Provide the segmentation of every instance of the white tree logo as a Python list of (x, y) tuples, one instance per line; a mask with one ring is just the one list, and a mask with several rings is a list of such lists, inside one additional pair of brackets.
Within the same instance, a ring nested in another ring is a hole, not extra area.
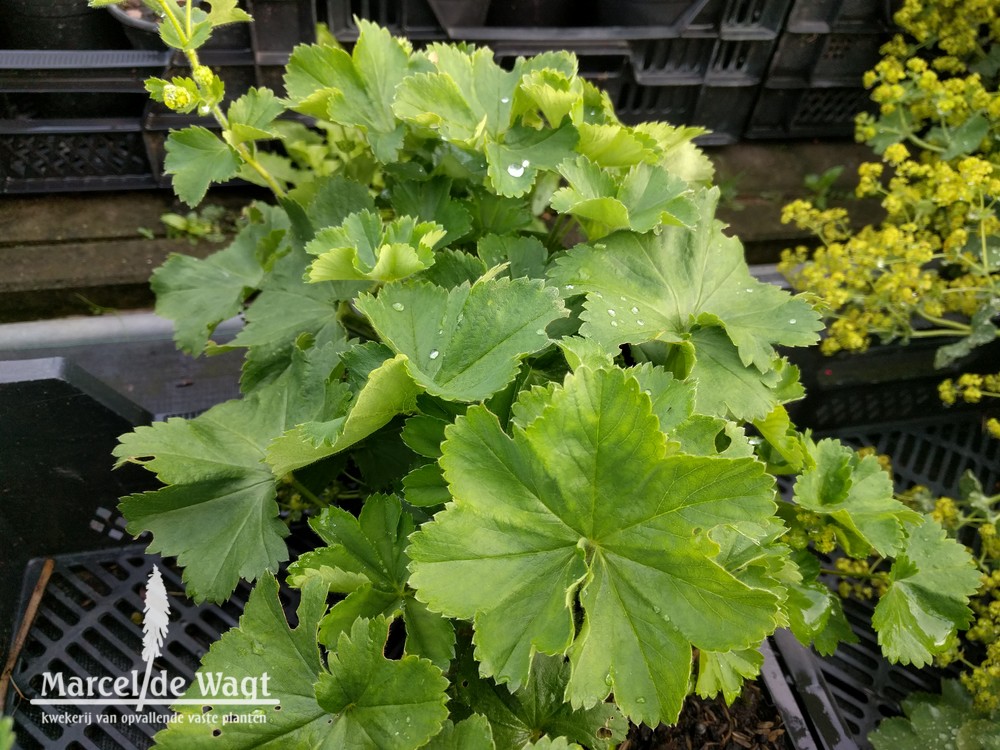
[(158, 567), (154, 564), (147, 582), (144, 611), (142, 660), (147, 664), (143, 684), (136, 708), (137, 711), (141, 711), (146, 697), (154, 660), (161, 655), (163, 642), (168, 630), (170, 606), (163, 580)]

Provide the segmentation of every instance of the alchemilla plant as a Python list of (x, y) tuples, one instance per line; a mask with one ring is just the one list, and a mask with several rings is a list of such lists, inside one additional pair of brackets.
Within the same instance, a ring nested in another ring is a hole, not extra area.
[[(870, 144), (882, 159), (860, 165), (857, 195), (879, 198), (886, 214), (883, 223), (853, 230), (846, 210), (796, 201), (785, 207), (783, 219), (813, 232), (822, 245), (812, 254), (804, 246), (785, 253), (781, 266), (795, 289), (817, 295), (832, 323), (821, 347), (825, 353), (866, 350), (872, 342), (925, 338), (950, 342), (938, 348), (936, 365), (943, 368), (997, 338), (1000, 311), (1000, 221), (996, 199), (1000, 196), (1000, 45), (1000, 6), (987, 0), (906, 0), (894, 18), (902, 31), (883, 47), (883, 59), (864, 77), (879, 113), (858, 116), (857, 139)], [(995, 397), (999, 374), (965, 373), (960, 380), (943, 382), (940, 395), (946, 404)], [(987, 426), (993, 435), (1000, 438), (1000, 422), (992, 418)]]
[[(234, 243), (203, 261), (174, 255), (154, 276), (158, 312), (174, 320), (179, 347), (194, 354), (243, 349), (242, 396), (192, 419), (172, 419), (123, 435), (115, 456), (154, 471), (163, 487), (122, 500), (131, 533), (152, 532), (151, 550), (177, 558), (194, 599), (224, 601), (242, 578), (257, 582), (238, 626), (210, 648), (201, 668), (239, 678), (267, 673), (281, 707), (262, 724), (176, 722), (156, 736), (160, 747), (444, 748), (612, 747), (624, 738), (628, 722), (674, 722), (688, 693), (734, 697), (761, 666), (760, 642), (781, 626), (826, 652), (851, 635), (836, 595), (820, 582), (817, 549), (865, 559), (874, 548), (886, 559), (890, 576), (874, 617), (885, 652), (897, 660), (925, 664), (973, 617), (967, 600), (979, 581), (972, 559), (934, 520), (899, 502), (876, 459), (795, 431), (784, 405), (804, 395), (796, 371), (776, 349), (814, 344), (822, 324), (808, 302), (752, 278), (737, 240), (713, 216), (718, 199), (709, 162), (690, 140), (700, 131), (657, 123), (623, 126), (606, 96), (579, 75), (573, 55), (550, 52), (501, 69), (486, 48), (434, 43), (421, 51), (364, 21), (352, 54), (327, 43), (296, 48), (286, 71), (286, 98), (255, 88), (226, 105), (222, 83), (198, 61), (197, 49), (215, 26), (242, 18), (228, 3), (207, 10), (156, 0), (165, 16), (163, 37), (191, 60), (191, 76), (149, 81), (151, 95), (173, 109), (211, 114), (218, 128), (190, 127), (169, 135), (166, 167), (182, 200), (197, 205), (211, 183), (239, 176), (270, 186), (276, 200), (252, 206)], [(286, 582), (301, 594), (294, 629), (281, 611), (275, 574), (287, 557), (288, 519), (308, 517), (316, 542), (287, 568)], [(258, 709), (214, 706), (192, 686), (180, 711), (227, 716)], [(213, 342), (214, 326), (237, 313), (247, 322), (234, 341)], [(793, 499), (778, 498), (776, 474), (798, 474)]]

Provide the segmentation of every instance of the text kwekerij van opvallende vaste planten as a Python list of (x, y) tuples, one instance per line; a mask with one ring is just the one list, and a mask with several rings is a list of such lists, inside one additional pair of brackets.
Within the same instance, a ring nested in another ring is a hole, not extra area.
[[(197, 45), (238, 11), (221, 2), (208, 11), (166, 1), (165, 40), (189, 55), (192, 76), (148, 83), (153, 97), (176, 109), (214, 114), (218, 131), (196, 126), (169, 135), (166, 164), (179, 197), (194, 206), (212, 183), (238, 176), (270, 186), (277, 203), (253, 205), (234, 243), (203, 261), (176, 255), (154, 274), (158, 313), (175, 320), (177, 345), (192, 354), (243, 349), (242, 396), (191, 420), (173, 419), (123, 435), (115, 455), (153, 470), (164, 487), (122, 500), (131, 532), (152, 531), (151, 550), (178, 557), (189, 594), (198, 600), (226, 600), (241, 577), (257, 581), (239, 626), (210, 648), (201, 668), (236, 677), (267, 672), (282, 708), (271, 717), (266, 736), (289, 747), (610, 747), (623, 739), (627, 722), (674, 721), (688, 692), (732, 698), (760, 666), (759, 642), (783, 625), (826, 652), (851, 635), (837, 597), (819, 582), (814, 547), (839, 546), (853, 558), (876, 551), (895, 563), (875, 620), (887, 653), (900, 660), (926, 664), (972, 616), (967, 603), (979, 580), (972, 559), (936, 522), (895, 500), (890, 478), (877, 463), (829, 440), (814, 442), (791, 426), (784, 404), (803, 395), (797, 372), (774, 347), (812, 345), (822, 324), (809, 303), (751, 277), (738, 242), (713, 217), (718, 197), (708, 160), (690, 141), (701, 131), (658, 123), (623, 126), (606, 95), (579, 76), (573, 55), (549, 52), (502, 69), (486, 49), (435, 43), (420, 51), (363, 21), (352, 54), (329, 44), (296, 47), (285, 74), (286, 100), (258, 88), (225, 105), (221, 81), (197, 60)], [(287, 581), (302, 592), (295, 629), (287, 625), (273, 573), (287, 557), (287, 516), (306, 514), (323, 544), (291, 563)], [(206, 727), (176, 722), (156, 737), (163, 748), (220, 740)], [(247, 325), (224, 347), (210, 340), (217, 323), (242, 311)], [(262, 729), (235, 724), (220, 735), (232, 748), (258, 744)], [(794, 502), (778, 501), (774, 474), (800, 474)], [(402, 659), (383, 654), (392, 622), (402, 622)], [(316, 120), (315, 131), (280, 118), (290, 112)]]

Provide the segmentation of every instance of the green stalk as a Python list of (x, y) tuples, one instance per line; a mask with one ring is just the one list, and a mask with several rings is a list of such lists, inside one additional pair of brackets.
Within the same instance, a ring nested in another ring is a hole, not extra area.
[(945, 148), (934, 145), (912, 133), (909, 133), (907, 137), (914, 144), (926, 150), (938, 153), (944, 153)]
[(288, 482), (299, 494), (305, 498), (316, 507), (322, 507), (326, 504), (317, 496), (300, 482), (293, 474), (290, 473), (285, 477)]
[(943, 328), (947, 328), (960, 333), (968, 334), (972, 331), (971, 326), (944, 318), (937, 316), (931, 315), (917, 308), (916, 312), (919, 316), (928, 321)]

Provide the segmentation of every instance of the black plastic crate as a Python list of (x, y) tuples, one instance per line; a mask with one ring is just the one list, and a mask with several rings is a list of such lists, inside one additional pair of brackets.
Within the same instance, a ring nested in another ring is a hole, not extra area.
[(803, 33), (857, 32), (866, 33), (891, 30), (893, 24), (892, 16), (895, 9), (900, 3), (893, 0), (796, 0), (788, 17), (786, 27), (788, 32)]
[(116, 51), (0, 50), (0, 120), (69, 119), (140, 116), (148, 96), (143, 85), (145, 78), (162, 72), (168, 58), (168, 53), (132, 51)]
[(647, 121), (664, 121), (676, 125), (695, 125), (707, 128), (713, 132), (698, 139), (702, 145), (720, 145), (734, 142), (740, 138), (759, 89), (756, 85), (735, 86), (690, 84), (686, 85), (643, 85), (627, 79), (622, 85), (616, 100), (616, 109), (622, 121), (631, 124)]
[(275, 65), (284, 65), (292, 48), (301, 43), (314, 43), (316, 39), (316, 26), (318, 18), (316, 0), (247, 0), (247, 9), (254, 21), (249, 27), (255, 60), (258, 64)]
[(354, 17), (376, 23), (389, 29), (393, 34), (406, 36), (414, 40), (431, 40), (442, 41), (447, 39), (447, 35), (438, 23), (436, 17), (426, 0), (327, 0), (327, 21), (331, 32), (341, 41), (354, 41), (357, 37), (359, 30)]
[(935, 368), (935, 354), (942, 341), (926, 339), (913, 339), (909, 344), (874, 345), (863, 353), (839, 353), (830, 357), (823, 356), (815, 348), (787, 351), (789, 358), (800, 370), (807, 397), (788, 407), (796, 423), (818, 430), (841, 430), (881, 423), (886, 424), (926, 418), (955, 418), (1000, 411), (1000, 403), (967, 404), (963, 402), (947, 407), (940, 400), (937, 387), (945, 378), (953, 378), (964, 372), (994, 372), (1000, 357), (1000, 340), (975, 348), (969, 355), (944, 368)]
[(59, 191), (138, 189), (158, 187), (145, 144), (140, 120), (55, 120), (39, 123), (11, 121), (0, 121), (0, 193), (50, 192)]
[(710, 35), (687, 35), (677, 38), (635, 41), (631, 45), (634, 76), (639, 83), (655, 85), (668, 83), (701, 82), (757, 84), (766, 72), (774, 47), (773, 40), (732, 40)]
[(491, 8), (483, 24), (462, 26), (440, 23), (429, 0), (327, 0), (327, 19), (331, 30), (341, 42), (353, 42), (359, 33), (354, 17), (375, 22), (415, 41), (447, 40), (488, 42), (495, 41), (541, 41), (558, 38), (563, 42), (670, 38), (680, 36), (688, 31), (709, 31), (731, 39), (774, 39), (783, 25), (791, 0), (673, 0), (659, 4), (658, 10), (664, 11), (652, 24), (646, 14), (615, 3), (602, 2), (570, 4), (558, 23), (547, 25), (532, 25), (515, 14), (500, 19), (497, 8)]
[[(65, 678), (118, 677), (135, 669), (141, 674), (146, 670), (141, 655), (143, 636), (142, 621), (144, 588), (154, 564), (160, 569), (168, 594), (171, 611), (168, 634), (155, 666), (190, 683), (208, 646), (237, 623), (249, 594), (249, 586), (242, 582), (233, 597), (224, 604), (196, 606), (180, 593), (185, 590), (178, 570), (157, 556), (146, 555), (141, 544), (124, 548), (58, 556), (40, 602), (38, 612), (11, 678), (18, 690), (9, 693), (3, 713), (13, 716), (20, 750), (40, 750), (53, 747), (99, 748), (103, 750), (151, 747), (154, 733), (164, 724), (148, 722), (128, 723), (119, 720), (128, 711), (115, 706), (95, 706), (90, 714), (118, 715), (110, 722), (59, 725), (46, 720), (46, 716), (63, 714), (62, 708), (32, 705), (29, 701), (40, 696), (42, 672), (61, 673)], [(35, 558), (25, 570), (21, 612), (43, 566), (43, 560)], [(150, 707), (146, 710), (166, 716), (167, 711)]]
[(772, 88), (765, 84), (760, 89), (758, 98), (744, 134), (747, 138), (853, 137), (855, 117), (862, 111), (871, 111), (874, 107), (866, 90), (857, 87), (847, 86), (816, 88), (803, 87), (789, 88)]
[(861, 89), (863, 73), (873, 68), (880, 58), (879, 50), (888, 37), (881, 33), (857, 33), (801, 34), (785, 32), (779, 40), (768, 72), (767, 83), (770, 87), (789, 86), (853, 86)]

